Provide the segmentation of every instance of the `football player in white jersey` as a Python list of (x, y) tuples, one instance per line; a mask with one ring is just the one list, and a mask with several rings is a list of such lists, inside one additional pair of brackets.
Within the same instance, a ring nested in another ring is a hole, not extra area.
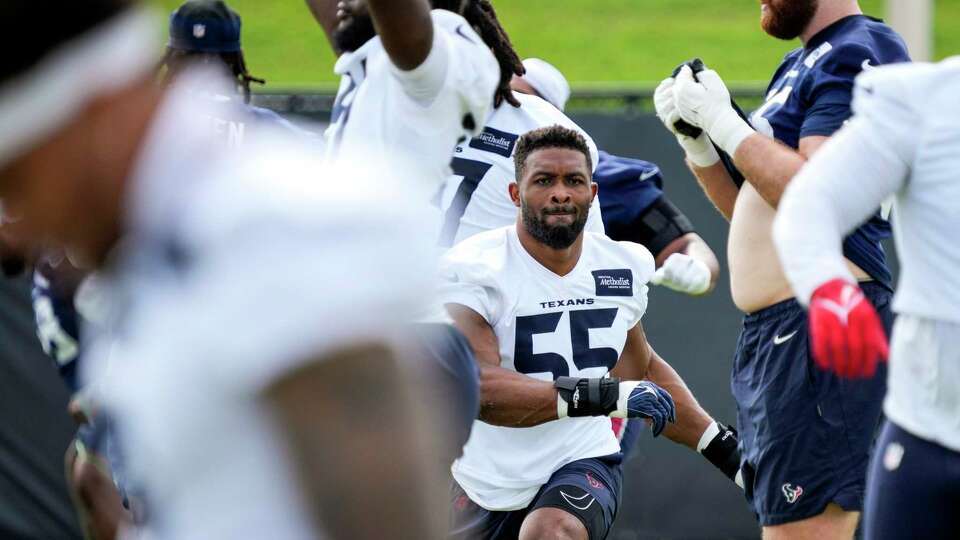
[(611, 417), (650, 419), (656, 436), (676, 417), (671, 394), (650, 381), (623, 381), (607, 375), (621, 362), (631, 364), (634, 372), (644, 376), (656, 356), (646, 340), (640, 321), (647, 307), (647, 283), (654, 273), (653, 256), (639, 244), (614, 242), (602, 234), (583, 231), (597, 188), (591, 179), (591, 155), (586, 141), (576, 130), (553, 126), (528, 132), (519, 139), (515, 153), (518, 181), (510, 186), (511, 198), (520, 211), (514, 225), (478, 234), (455, 246), (445, 255), (441, 270), (445, 285), (442, 296), (459, 328), (468, 336), (481, 367), (481, 414), (462, 456), (452, 468), (456, 482), (453, 501), (454, 538), (605, 539), (618, 510), (621, 478), (619, 444), (611, 429)]
[[(424, 180), (430, 189), (436, 189), (450, 173), (449, 155), (459, 139), (477, 132), (493, 104), (500, 72), (496, 58), (478, 33), (481, 13), (473, 0), (465, 2), (441, 0), (343, 0), (337, 3), (336, 24), (331, 37), (339, 56), (334, 69), (342, 78), (327, 135), (328, 157), (349, 163), (366, 160), (371, 156), (389, 154), (404, 162), (400, 165)], [(318, 20), (327, 29), (331, 28), (329, 0), (307, 0)]]
[[(517, 141), (522, 134), (535, 129), (558, 125), (577, 131), (585, 140), (590, 152), (592, 172), (598, 172), (596, 165), (602, 159), (592, 139), (557, 107), (539, 96), (527, 94), (532, 89), (515, 74), (511, 82), (515, 102), (503, 103), (494, 110), (481, 134), (458, 145), (453, 158), (454, 175), (447, 181), (441, 201), (444, 217), (440, 244), (449, 245), (479, 233), (504, 226), (516, 221), (517, 208), (509, 196), (509, 187), (518, 178), (513, 157)], [(690, 400), (681, 400), (692, 407), (684, 410), (679, 422), (668, 427), (665, 434), (669, 439), (697, 451), (738, 485), (739, 461), (736, 431), (711, 418), (690, 396)], [(688, 285), (709, 287), (715, 276), (710, 269), (718, 270), (715, 258), (704, 242), (689, 241), (690, 251), (708, 262), (701, 262), (681, 253), (655, 254), (662, 265), (653, 278), (656, 283), (682, 290)], [(657, 238), (676, 232), (672, 240), (693, 228), (680, 223), (687, 220), (682, 216), (657, 214), (655, 221), (662, 227), (652, 232)], [(616, 419), (614, 427), (626, 455), (630, 452), (640, 434), (636, 423)], [(598, 196), (592, 202), (585, 230), (603, 234), (604, 229)], [(664, 362), (655, 369), (651, 378), (662, 384), (680, 382), (679, 375)], [(558, 83), (551, 86), (547, 94), (563, 106), (570, 89), (561, 75)], [(634, 204), (641, 204), (641, 197), (635, 196)], [(541, 65), (535, 63), (530, 66), (536, 71)], [(665, 262), (674, 255), (670, 265)]]
[(956, 270), (960, 262), (960, 245), (956, 236), (960, 226), (960, 100), (960, 56), (935, 64), (905, 64), (866, 71), (858, 77), (853, 95), (854, 118), (815, 155), (787, 187), (774, 224), (774, 239), (787, 276), (798, 298), (809, 310), (811, 348), (818, 365), (843, 377), (871, 377), (877, 370), (877, 362), (886, 360), (888, 348), (883, 325), (842, 258), (841, 239), (871, 215), (888, 197), (893, 197), (894, 236), (902, 267), (893, 307), (898, 316), (894, 325), (884, 411), (886, 420), (871, 461), (865, 507), (865, 535), (866, 539), (954, 538), (960, 528), (960, 314), (960, 280)]
[[(355, 167), (346, 172), (325, 168), (294, 140), (267, 136), (241, 153), (225, 148), (205, 127), (207, 111), (193, 97), (198, 88), (208, 88), (216, 74), (186, 72), (165, 89), (155, 84), (154, 18), (128, 0), (90, 0), (70, 4), (45, 0), (9, 0), (0, 4), (0, 44), (9, 52), (0, 70), (0, 195), (6, 208), (19, 217), (13, 233), (32, 244), (52, 240), (101, 270), (107, 311), (105, 331), (92, 335), (84, 375), (97, 382), (97, 401), (114, 419), (128, 455), (129, 475), (148, 492), (150, 537), (185, 539), (439, 538), (444, 526), (430, 507), (433, 473), (427, 463), (436, 437), (424, 430), (394, 338), (400, 322), (415, 313), (429, 284), (431, 247), (416, 201), (423, 199), (402, 179), (371, 178)], [(21, 21), (46, 20), (56, 10), (56, 24), (37, 25), (29, 42), (13, 42)]]

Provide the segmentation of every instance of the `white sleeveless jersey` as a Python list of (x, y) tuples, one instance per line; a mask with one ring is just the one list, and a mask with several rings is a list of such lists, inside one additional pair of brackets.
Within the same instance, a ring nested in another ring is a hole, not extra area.
[(463, 17), (446, 10), (432, 10), (431, 15), (434, 25), (434, 43), (428, 58), (416, 68), (407, 72), (395, 67), (386, 52), (379, 37), (375, 37), (354, 52), (344, 53), (335, 64), (335, 72), (342, 77), (326, 137), (328, 158), (353, 163), (362, 163), (373, 158), (388, 158), (399, 162), (395, 168), (423, 180), (434, 193), (450, 173), (450, 155), (458, 141), (477, 133), (492, 107), (494, 93), (499, 81), (500, 69), (493, 54)]
[[(441, 265), (444, 302), (465, 305), (480, 314), (493, 327), (499, 341), (501, 366), (549, 382), (559, 376), (603, 377), (615, 366), (623, 350), (628, 332), (639, 322), (647, 306), (647, 284), (654, 271), (654, 258), (642, 245), (613, 241), (601, 234), (585, 232), (583, 251), (576, 268), (561, 278), (538, 263), (521, 245), (514, 225), (473, 236), (448, 251)], [(527, 507), (539, 489), (557, 469), (572, 461), (617, 453), (620, 448), (607, 417), (567, 418), (528, 428), (507, 428), (476, 421), (462, 457), (453, 464), (453, 476), (474, 502), (489, 510), (513, 510)]]
[[(589, 146), (594, 170), (598, 159), (597, 148), (592, 138), (557, 108), (539, 97), (514, 92), (514, 96), (520, 101), (521, 107), (517, 108), (505, 103), (493, 111), (481, 133), (469, 140), (457, 145), (452, 162), (453, 174), (445, 183), (440, 201), (443, 214), (443, 223), (439, 242), (441, 246), (448, 247), (475, 234), (515, 223), (518, 210), (509, 197), (508, 187), (516, 178), (513, 154), (519, 137), (532, 130), (553, 125), (559, 125), (581, 132)], [(600, 233), (604, 232), (599, 202), (595, 199), (590, 211), (586, 230)]]

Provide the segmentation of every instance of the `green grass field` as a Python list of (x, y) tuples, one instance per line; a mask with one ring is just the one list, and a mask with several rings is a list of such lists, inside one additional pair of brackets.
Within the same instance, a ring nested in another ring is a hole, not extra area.
[[(777, 41), (763, 34), (758, 25), (759, 11), (758, 0), (494, 0), (501, 18), (521, 56), (540, 56), (558, 65), (576, 87), (648, 87), (666, 75), (678, 62), (699, 55), (728, 80), (744, 83), (765, 82), (785, 52), (797, 44)], [(333, 57), (319, 27), (314, 22), (302, 0), (228, 0), (244, 19), (244, 41), (251, 72), (266, 78), (273, 89), (331, 87), (336, 81), (332, 73)], [(960, 53), (960, 0), (936, 0), (935, 52), (938, 58)], [(882, 16), (884, 0), (860, 0), (866, 13)], [(173, 10), (182, 0), (152, 0), (165, 11)]]

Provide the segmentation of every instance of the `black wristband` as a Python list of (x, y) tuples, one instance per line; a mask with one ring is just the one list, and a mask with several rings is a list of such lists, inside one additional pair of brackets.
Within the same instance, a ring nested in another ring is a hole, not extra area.
[(620, 380), (616, 378), (588, 378), (558, 377), (554, 383), (560, 396), (568, 405), (567, 416), (572, 417), (599, 416), (606, 416), (617, 409), (617, 403), (619, 395), (619, 386)]
[(736, 476), (740, 468), (740, 453), (738, 449), (738, 432), (733, 428), (717, 423), (720, 431), (701, 452), (703, 456), (729, 478), (735, 481)]

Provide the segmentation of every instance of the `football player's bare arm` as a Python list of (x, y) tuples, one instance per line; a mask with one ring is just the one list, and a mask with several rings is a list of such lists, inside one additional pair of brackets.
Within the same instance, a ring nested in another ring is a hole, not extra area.
[(306, 3), (314, 18), (321, 26), (335, 54), (338, 56), (344, 51), (339, 50), (333, 37), (337, 27), (336, 6), (339, 0), (306, 0)]
[(386, 51), (394, 65), (400, 69), (407, 71), (415, 69), (423, 63), (430, 53), (433, 42), (433, 22), (430, 15), (430, 6), (427, 0), (367, 0), (369, 11), (375, 27)]
[[(387, 347), (371, 344), (329, 354), (287, 375), (270, 386), (263, 396), (284, 435), (306, 505), (325, 538), (340, 539), (374, 538), (439, 539), (444, 537), (445, 518), (434, 510), (445, 502), (445, 482), (438, 464), (440, 434), (431, 432), (429, 419), (415, 399), (416, 382), (401, 367), (403, 363)], [(370, 509), (377, 509), (376, 519), (370, 519)]]
[(638, 323), (629, 333), (621, 358), (611, 374), (624, 380), (648, 380), (668, 391), (674, 400), (677, 412), (677, 419), (675, 423), (668, 423), (663, 433), (673, 442), (695, 449), (705, 429), (713, 420), (700, 406), (684, 382), (672, 367), (658, 355), (647, 340), (641, 324)]
[(710, 285), (708, 292), (713, 290), (717, 283), (720, 272), (720, 267), (719, 262), (714, 252), (698, 233), (691, 232), (683, 235), (677, 238), (671, 242), (655, 256), (655, 263), (657, 268), (661, 267), (669, 256), (675, 253), (682, 253), (702, 262), (710, 269)]
[(746, 138), (737, 148), (734, 160), (736, 166), (765, 201), (773, 208), (777, 208), (786, 186), (805, 164), (807, 160), (829, 138), (821, 136), (810, 136), (802, 138), (797, 151), (769, 137), (756, 133)]
[(708, 167), (699, 167), (688, 161), (688, 166), (709, 199), (726, 220), (731, 220), (739, 189), (720, 161)]
[(694, 396), (677, 372), (651, 348), (651, 355), (646, 379), (651, 381), (668, 391), (673, 397), (677, 412), (677, 418), (675, 423), (669, 423), (664, 431), (664, 435), (673, 442), (683, 445), (695, 450), (706, 428), (714, 421), (699, 404)]
[(539, 380), (500, 366), (499, 344), (493, 329), (482, 316), (469, 308), (458, 304), (446, 304), (447, 309), (459, 330), (466, 336), (472, 347), (480, 369), (481, 406), (479, 419), (490, 424), (509, 427), (530, 427), (558, 419), (557, 403), (558, 395), (552, 382)]
[(118, 537), (120, 530), (132, 527), (132, 517), (124, 507), (122, 498), (112, 479), (109, 465), (104, 458), (89, 451), (78, 438), (68, 448), (65, 455), (65, 468), (67, 483), (85, 538), (92, 540), (112, 540)]

